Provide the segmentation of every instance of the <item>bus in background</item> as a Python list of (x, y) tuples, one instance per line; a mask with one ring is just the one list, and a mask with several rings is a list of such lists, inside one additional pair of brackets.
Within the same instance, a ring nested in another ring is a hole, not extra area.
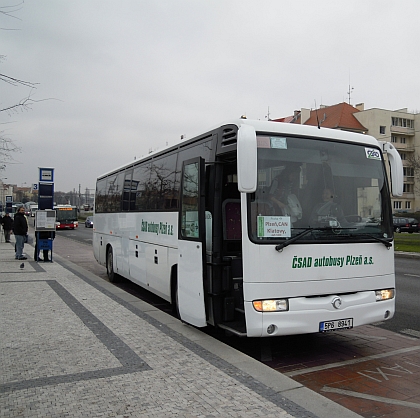
[(76, 206), (66, 205), (57, 205), (53, 207), (56, 211), (56, 229), (74, 229), (78, 227), (78, 214)]
[(397, 196), (402, 195), (403, 175), (401, 159), (392, 144), (379, 142), (371, 136), (342, 131), (284, 123), (241, 119), (224, 125), (100, 176), (96, 184), (93, 247), (96, 260), (106, 267), (110, 282), (123, 276), (172, 303), (179, 317), (184, 321), (198, 327), (214, 325), (239, 336), (262, 337), (332, 331), (387, 320), (393, 317), (395, 309), (395, 282), (392, 215), (387, 170), (390, 166), (392, 193)]

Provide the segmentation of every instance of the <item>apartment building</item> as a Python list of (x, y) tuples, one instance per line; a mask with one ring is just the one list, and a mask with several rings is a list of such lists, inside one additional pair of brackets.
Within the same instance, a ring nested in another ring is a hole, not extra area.
[(367, 128), (367, 133), (382, 141), (392, 142), (399, 153), (403, 162), (404, 176), (404, 192), (402, 198), (392, 199), (393, 212), (406, 212), (410, 213), (420, 211), (420, 183), (419, 170), (416, 170), (412, 163), (420, 157), (420, 113), (408, 113), (408, 109), (388, 110), (375, 108), (364, 110), (363, 105), (359, 105), (359, 112), (355, 113), (354, 117)]
[(412, 213), (420, 210), (420, 113), (411, 113), (408, 109), (390, 110), (375, 108), (365, 110), (363, 103), (353, 106), (344, 102), (331, 106), (320, 106), (318, 110), (303, 109), (295, 111), (293, 116), (277, 119), (273, 121), (288, 123), (297, 123), (350, 131), (371, 135), (380, 141), (392, 142), (401, 155), (404, 168), (404, 192), (402, 197), (392, 199), (393, 213), (400, 212)]

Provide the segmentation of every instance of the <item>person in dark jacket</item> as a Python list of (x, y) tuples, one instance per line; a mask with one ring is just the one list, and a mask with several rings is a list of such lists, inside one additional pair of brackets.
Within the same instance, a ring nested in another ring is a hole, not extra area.
[(25, 216), (25, 210), (23, 206), (18, 208), (14, 218), (13, 232), (15, 236), (16, 246), (16, 250), (15, 259), (21, 260), (25, 260), (28, 258), (23, 255), (23, 251), (25, 239), (28, 231), (28, 224), (27, 220)]
[(13, 220), (10, 216), (9, 213), (6, 213), (1, 220), (1, 224), (3, 227), (4, 234), (5, 238), (5, 242), (9, 243), (10, 241), (10, 236), (11, 232), (13, 229)]

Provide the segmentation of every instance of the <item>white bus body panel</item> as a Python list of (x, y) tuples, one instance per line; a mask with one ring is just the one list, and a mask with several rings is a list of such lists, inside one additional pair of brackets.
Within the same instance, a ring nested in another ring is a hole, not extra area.
[(149, 290), (168, 301), (171, 301), (170, 281), (171, 275), (171, 269), (177, 262), (178, 254), (176, 233), (177, 229), (177, 212), (143, 213), (95, 214), (95, 227), (93, 241), (95, 259), (101, 264), (106, 266), (106, 250), (108, 245), (112, 245), (114, 258), (114, 272), (123, 276)]
[(203, 327), (207, 325), (206, 318), (204, 298), (203, 275), (203, 268), (202, 243), (196, 241), (178, 240), (179, 247), (178, 270), (178, 294), (179, 308), (181, 319), (197, 327)]
[[(247, 336), (268, 336), (266, 330), (269, 325), (274, 324), (277, 330), (270, 336), (319, 332), (319, 322), (326, 321), (353, 318), (353, 327), (383, 320), (387, 311), (389, 319), (395, 314), (395, 299), (377, 302), (375, 296), (375, 290), (395, 287), (395, 278), (393, 266), (393, 249), (387, 249), (382, 243), (328, 244), (293, 244), (279, 252), (275, 250), (275, 245), (256, 245), (244, 239), (244, 254), (243, 258), (244, 272), (243, 282)], [(252, 300), (279, 299), (289, 299), (289, 311), (263, 314), (254, 310)], [(337, 294), (342, 298), (342, 304), (339, 309), (333, 308), (332, 301)]]

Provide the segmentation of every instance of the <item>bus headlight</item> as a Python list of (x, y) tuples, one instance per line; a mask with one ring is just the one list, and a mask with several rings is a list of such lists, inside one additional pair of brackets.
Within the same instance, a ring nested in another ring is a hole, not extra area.
[(259, 312), (271, 312), (286, 311), (289, 309), (288, 304), (288, 299), (277, 299), (275, 300), (261, 300), (253, 301), (252, 303), (255, 310)]
[(380, 290), (376, 290), (375, 292), (376, 296), (376, 301), (382, 301), (386, 300), (393, 299), (395, 295), (395, 289), (384, 289)]

